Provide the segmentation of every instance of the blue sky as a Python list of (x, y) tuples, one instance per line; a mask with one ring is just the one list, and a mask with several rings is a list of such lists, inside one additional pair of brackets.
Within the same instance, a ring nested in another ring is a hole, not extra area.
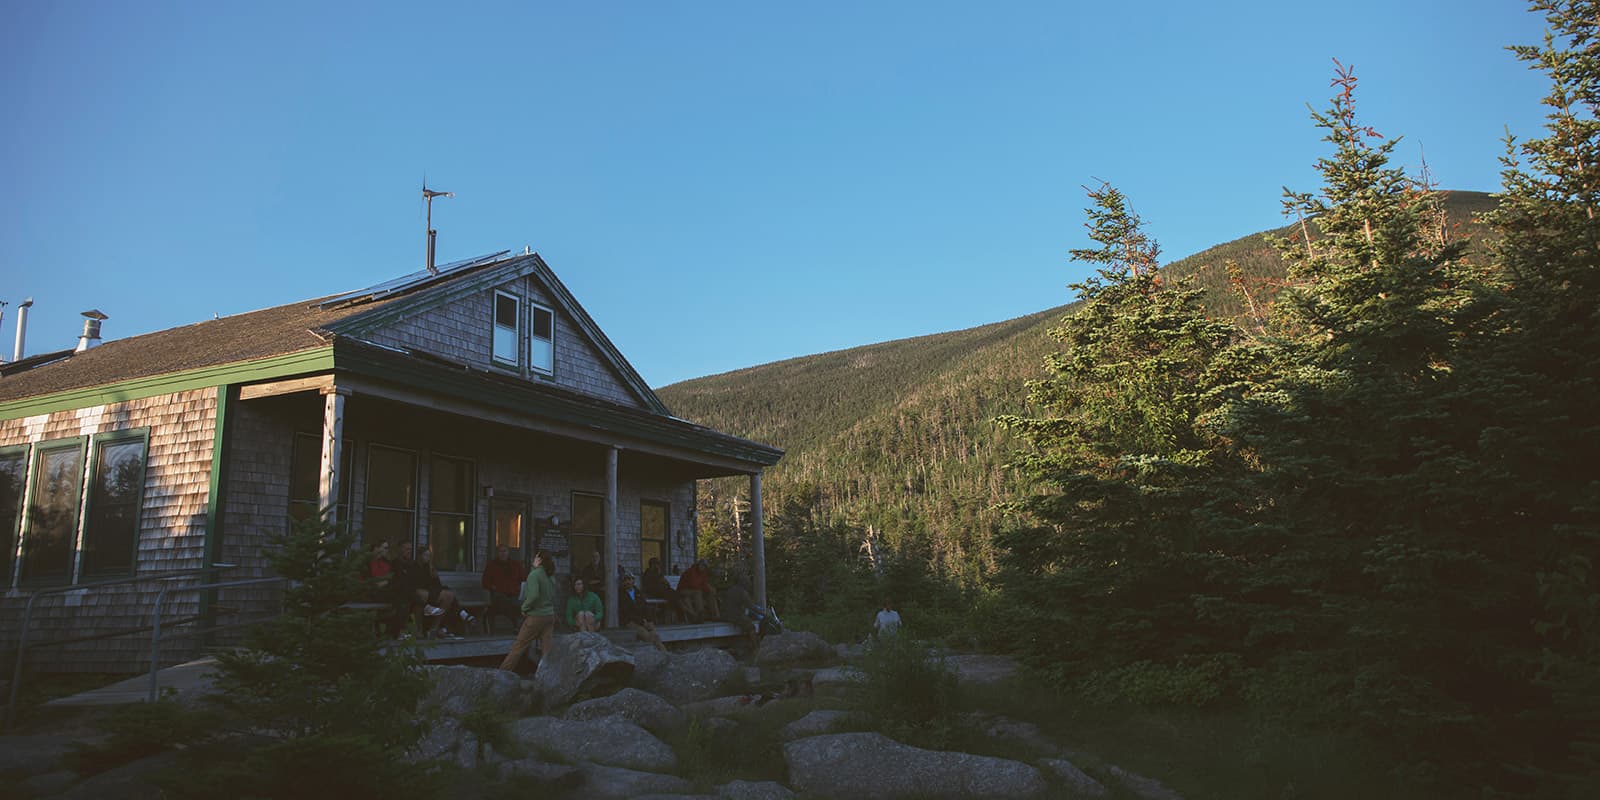
[(457, 194), (434, 204), (441, 262), (530, 244), (541, 253), (652, 386), (776, 360), (1008, 319), (1071, 301), (1067, 285), (1085, 272), (1064, 255), (1084, 243), (1082, 186), (1106, 179), (1125, 191), (1170, 260), (1279, 223), (1282, 188), (1314, 189), (1313, 161), (1324, 153), (1305, 104), (1325, 105), (1335, 57), (1357, 70), (1359, 113), (1385, 136), (1404, 135), (1399, 161), (1428, 165), (1444, 188), (1495, 191), (1503, 132), (1538, 135), (1544, 83), (1502, 48), (1542, 37), (1543, 21), (1512, 0), (1348, 0), (1335, 4), (1280, 2), (608, 2), (433, 3), (51, 2), (0, 0), (0, 230), (0, 300), (8, 301), (0, 347), (9, 358), (17, 303), (30, 295), (29, 353), (72, 346), (85, 308), (107, 312), (106, 337), (117, 338), (369, 285), (420, 268), (425, 254), (420, 182)]

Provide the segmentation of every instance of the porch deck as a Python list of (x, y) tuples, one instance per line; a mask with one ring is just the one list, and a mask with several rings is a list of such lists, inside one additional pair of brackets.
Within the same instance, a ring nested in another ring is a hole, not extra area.
[[(480, 662), (485, 659), (499, 659), (506, 655), (515, 640), (514, 636), (476, 635), (457, 639), (439, 640), (422, 640), (421, 644), (425, 660), (429, 663)], [(78, 707), (122, 705), (148, 701), (151, 677), (146, 672), (119, 682), (81, 693), (48, 701), (45, 705), (51, 707)], [(210, 673), (215, 669), (216, 659), (207, 657), (162, 669), (157, 674), (158, 695), (172, 689), (182, 697), (206, 690), (210, 685)], [(727, 623), (708, 623), (658, 626), (658, 634), (665, 643), (716, 642), (735, 639), (740, 636), (739, 628)], [(634, 633), (628, 629), (612, 628), (600, 632), (615, 643), (627, 645), (636, 642)]]

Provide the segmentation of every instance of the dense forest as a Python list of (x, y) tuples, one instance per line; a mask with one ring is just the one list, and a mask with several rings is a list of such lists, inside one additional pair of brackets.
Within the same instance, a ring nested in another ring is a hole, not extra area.
[[(1403, 780), (1424, 795), (1587, 797), (1600, 791), (1600, 597), (1592, 567), (1600, 552), (1600, 422), (1600, 121), (1600, 10), (1592, 0), (1536, 0), (1551, 29), (1547, 41), (1511, 51), (1550, 80), (1548, 127), (1535, 139), (1508, 142), (1497, 196), (1442, 192), (1389, 163), (1393, 147), (1356, 114), (1356, 74), (1338, 65), (1332, 98), (1312, 116), (1322, 186), (1284, 195), (1289, 225), (1162, 266), (1128, 198), (1109, 185), (1090, 191), (1087, 228), (1094, 245), (1070, 251), (1096, 272), (1076, 286), (1078, 303), (996, 325), (798, 359), (667, 387), (660, 394), (679, 415), (787, 448), (765, 484), (772, 601), (844, 629), (883, 594), (992, 647), (1009, 649), (1063, 685), (1120, 702), (1181, 707), (1232, 704), (1275, 710), (1308, 724), (1348, 728), (1399, 753)], [(738, 556), (749, 508), (740, 483), (709, 483), (701, 489), (702, 546), (713, 555)]]

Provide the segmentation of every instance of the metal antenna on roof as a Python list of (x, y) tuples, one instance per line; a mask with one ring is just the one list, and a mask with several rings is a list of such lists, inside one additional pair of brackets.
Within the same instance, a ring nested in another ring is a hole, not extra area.
[(428, 188), (424, 179), (422, 192), (427, 208), (426, 235), (426, 270), (431, 275), (438, 275), (435, 260), (436, 232), (431, 226), (431, 203), (433, 198), (441, 197), (454, 198), (453, 192), (434, 191)]

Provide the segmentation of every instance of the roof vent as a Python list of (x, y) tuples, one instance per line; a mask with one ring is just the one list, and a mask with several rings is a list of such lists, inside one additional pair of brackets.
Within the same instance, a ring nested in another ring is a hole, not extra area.
[(81, 313), (85, 318), (83, 332), (75, 350), (80, 353), (97, 346), (101, 343), (101, 323), (109, 317), (95, 308)]

